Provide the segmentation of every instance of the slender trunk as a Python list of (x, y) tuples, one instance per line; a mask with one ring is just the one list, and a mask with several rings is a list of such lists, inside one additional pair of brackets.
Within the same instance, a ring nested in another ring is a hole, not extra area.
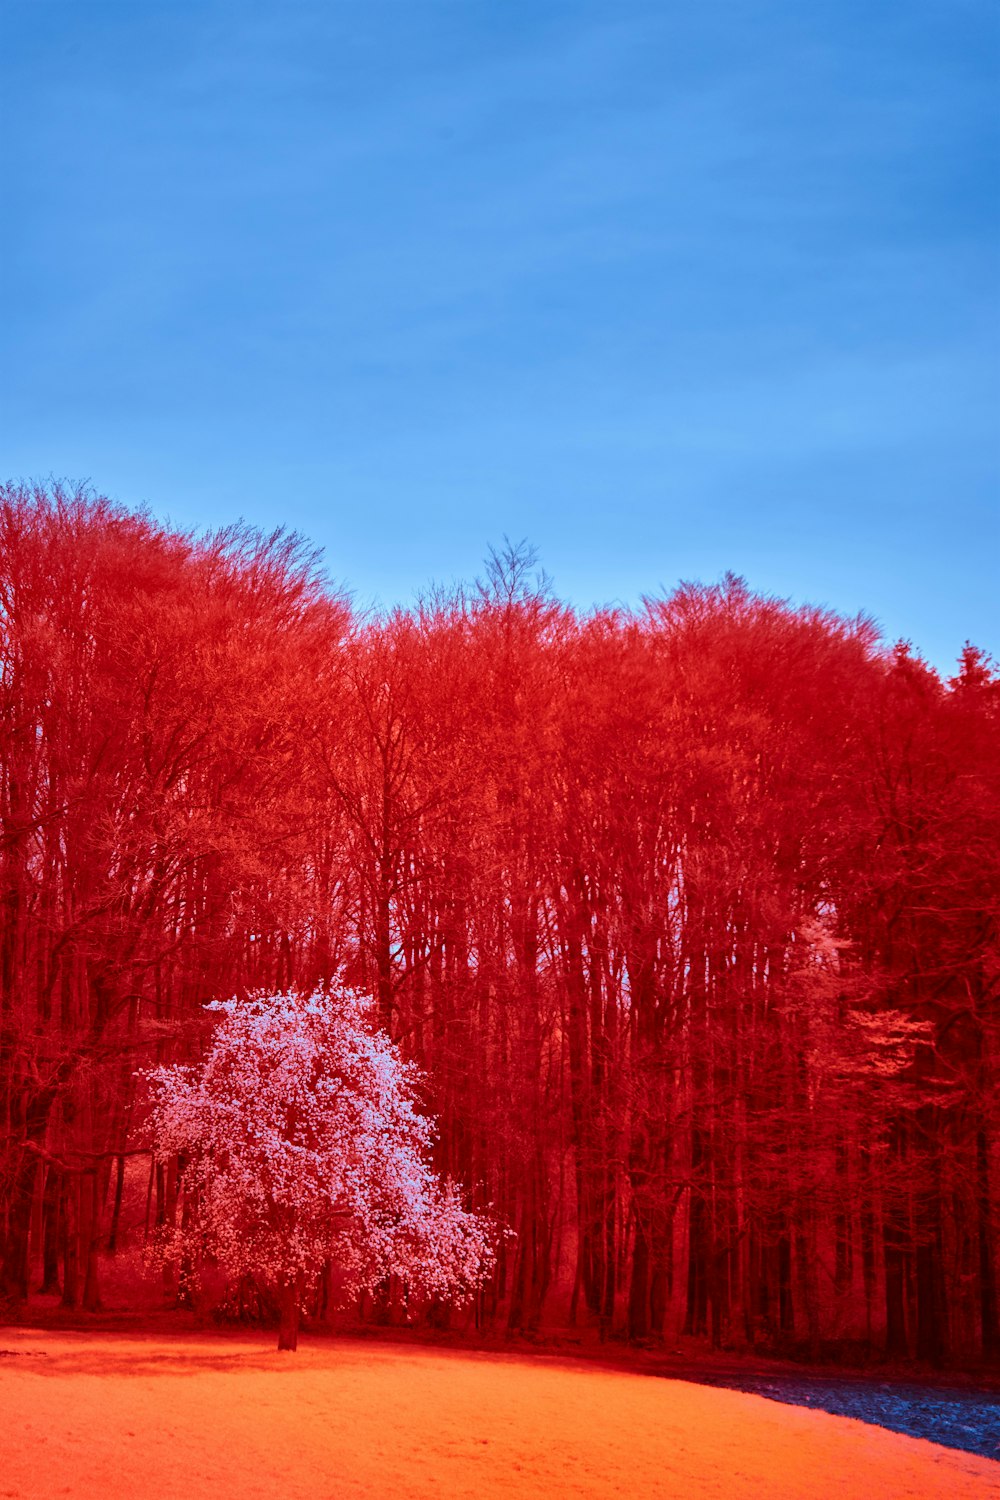
[(100, 1240), (100, 1210), (98, 1174), (96, 1169), (84, 1175), (81, 1181), (80, 1262), (84, 1275), (82, 1304), (85, 1311), (94, 1312), (101, 1310), (99, 1283), (98, 1249)]
[(908, 1352), (905, 1311), (905, 1269), (904, 1252), (897, 1226), (888, 1216), (884, 1228), (884, 1257), (886, 1312), (886, 1333), (885, 1352), (888, 1357), (906, 1356)]
[(649, 1238), (638, 1214), (634, 1218), (634, 1235), (628, 1305), (627, 1332), (629, 1340), (646, 1339), (650, 1330), (650, 1285), (651, 1275)]
[(301, 1273), (293, 1277), (286, 1277), (281, 1283), (279, 1289), (279, 1325), (277, 1347), (279, 1351), (295, 1351), (297, 1347), (299, 1327), (301, 1298), (304, 1287), (304, 1280)]
[(982, 1355), (986, 1358), (995, 1357), (1000, 1351), (1000, 1324), (996, 1277), (990, 1221), (990, 1191), (987, 1133), (980, 1127), (976, 1137), (978, 1197), (978, 1281)]
[(795, 1323), (792, 1284), (791, 1234), (786, 1230), (780, 1237), (777, 1244), (778, 1325), (783, 1341), (793, 1336)]
[[(158, 1174), (157, 1183), (157, 1222), (169, 1230), (175, 1226), (178, 1197), (178, 1163), (176, 1157), (170, 1157), (162, 1178)], [(178, 1266), (175, 1260), (165, 1260), (162, 1269), (162, 1281), (164, 1297), (169, 1303), (176, 1300), (178, 1289)]]
[[(0, 1299), (16, 1303), (28, 1299), (29, 1246), (32, 1211), (40, 1161), (29, 1147), (22, 1147), (20, 1159), (15, 1169), (9, 1197), (6, 1242), (0, 1268)], [(49, 1118), (62, 1076), (57, 1083), (32, 1099), (24, 1112), (24, 1142), (37, 1146), (44, 1140)]]
[(62, 1174), (54, 1167), (50, 1166), (46, 1173), (43, 1203), (42, 1230), (42, 1282), (39, 1291), (44, 1295), (59, 1294), (59, 1285), (58, 1262), (62, 1191)]
[(687, 1294), (684, 1334), (695, 1336), (704, 1334), (708, 1327), (710, 1264), (710, 1233), (708, 1208), (701, 1180), (707, 1155), (705, 1134), (697, 1125), (691, 1130), (691, 1171), (694, 1182), (690, 1191), (688, 1207)]
[(25, 1151), (15, 1176), (11, 1207), (8, 1215), (6, 1243), (0, 1269), (0, 1300), (14, 1304), (26, 1301), (28, 1294), (29, 1245), (32, 1208), (39, 1160)]
[(886, 1331), (885, 1352), (887, 1357), (906, 1356), (908, 1352), (906, 1309), (906, 1226), (904, 1206), (901, 1200), (905, 1139), (903, 1126), (897, 1122), (893, 1128), (890, 1141), (890, 1157), (896, 1168), (883, 1214), (883, 1254), (885, 1278)]
[(63, 1242), (63, 1287), (61, 1305), (66, 1308), (77, 1308), (79, 1292), (78, 1235), (80, 1179), (77, 1175), (63, 1176), (63, 1210), (60, 1217)]
[(125, 1162), (125, 1155), (118, 1155), (115, 1171), (115, 1187), (112, 1214), (107, 1246), (109, 1255), (115, 1255), (117, 1248), (120, 1219), (123, 1197)]

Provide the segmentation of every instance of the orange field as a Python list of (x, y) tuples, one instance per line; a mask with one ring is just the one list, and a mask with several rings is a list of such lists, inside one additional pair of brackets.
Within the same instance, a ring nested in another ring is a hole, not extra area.
[(753, 1395), (589, 1367), (566, 1360), (394, 1347), (345, 1339), (304, 1344), (296, 1355), (276, 1353), (270, 1335), (150, 1337), (8, 1330), (0, 1338), (0, 1496), (39, 1500), (62, 1495), (105, 1500), (226, 1500), (237, 1497), (338, 1500), (342, 1497), (469, 1497), (604, 1497), (790, 1500), (966, 1500), (1000, 1493), (1000, 1467), (984, 1459), (824, 1413), (775, 1404)]

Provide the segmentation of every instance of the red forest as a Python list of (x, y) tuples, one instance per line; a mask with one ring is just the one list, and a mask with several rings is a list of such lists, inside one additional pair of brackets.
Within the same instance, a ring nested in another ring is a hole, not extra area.
[(381, 616), (360, 616), (321, 579), (314, 556), (296, 540), (239, 529), (192, 539), (91, 495), (6, 487), (0, 496), (0, 1295), (8, 1317), (40, 1288), (85, 1311), (101, 1307), (103, 1282), (126, 1236), (124, 1188), (137, 1166), (148, 1174), (147, 1231), (184, 1215), (183, 1174), (143, 1155), (141, 1070), (201, 1055), (209, 1001), (340, 980), (375, 997), (380, 1023), (425, 1078), (425, 1106), (440, 1122), (433, 1165), (513, 1230), (474, 1306), (478, 1324), (524, 1332), (573, 1323), (639, 1342), (688, 1333), (723, 1347), (970, 1364), (998, 1358), (1000, 972), (1000, 682), (985, 654), (969, 646), (948, 683), (905, 646), (886, 649), (871, 623), (754, 595), (742, 581), (683, 586), (637, 611), (577, 612), (555, 600), (523, 547), (491, 556), (484, 580)]

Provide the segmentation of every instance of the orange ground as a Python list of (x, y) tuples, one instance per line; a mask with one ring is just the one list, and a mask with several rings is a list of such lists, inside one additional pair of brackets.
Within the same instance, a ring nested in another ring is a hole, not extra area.
[(772, 1403), (755, 1396), (556, 1361), (339, 1341), (305, 1342), (296, 1355), (277, 1355), (266, 1336), (159, 1338), (0, 1330), (0, 1376), (0, 1496), (31, 1500), (67, 1495), (97, 1500), (210, 1500), (360, 1497), (470, 1497), (606, 1497), (759, 1500), (951, 1500), (1000, 1495), (1000, 1465), (836, 1416)]

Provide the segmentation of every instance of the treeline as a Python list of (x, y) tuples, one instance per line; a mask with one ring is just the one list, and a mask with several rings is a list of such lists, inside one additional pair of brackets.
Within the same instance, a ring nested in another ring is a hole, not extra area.
[[(264, 987), (310, 986), (336, 973), (375, 995), (382, 1024), (426, 1073), (427, 1104), (441, 1120), (436, 1162), (516, 1230), (475, 1313), (511, 1330), (583, 1321), (637, 1340), (688, 1332), (733, 1347), (884, 1352), (942, 1363), (1000, 1356), (997, 1301), (1000, 809), (1000, 681), (972, 647), (947, 685), (907, 649), (883, 650), (871, 625), (752, 595), (740, 580), (682, 588), (642, 609), (578, 615), (552, 598), (523, 549), (492, 556), (484, 581), (376, 619), (356, 617), (296, 541), (240, 529), (192, 540), (94, 497), (7, 487), (0, 497), (0, 1293), (13, 1308), (38, 1287), (95, 1310), (106, 1255), (122, 1245), (122, 1189), (137, 1141), (136, 1067), (196, 1054), (204, 1039), (205, 1001)], [(179, 1212), (177, 1169), (149, 1175), (149, 1214), (160, 1222)]]

